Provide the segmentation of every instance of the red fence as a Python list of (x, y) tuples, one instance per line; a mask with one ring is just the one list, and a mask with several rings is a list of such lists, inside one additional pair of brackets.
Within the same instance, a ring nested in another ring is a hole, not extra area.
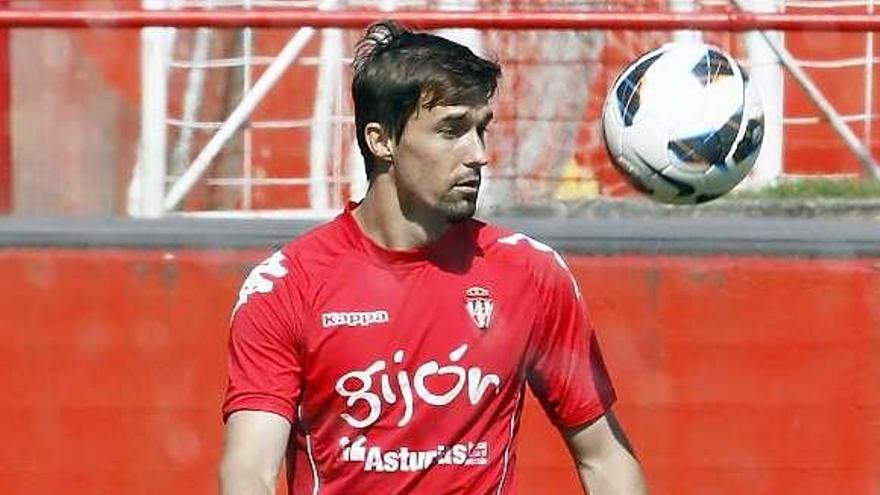
[[(567, 257), (586, 294), (621, 398), (617, 409), (639, 451), (655, 494), (880, 494), (880, 302), (880, 259), (826, 260), (711, 257)], [(0, 364), (0, 415), (0, 493), (149, 493), (188, 494), (215, 493), (215, 468), (222, 442), (219, 406), (224, 385), (226, 323), (235, 292), (248, 266), (265, 255), (262, 251), (9, 249), (0, 251)], [(520, 493), (578, 493), (573, 470), (558, 438), (533, 402), (528, 403), (520, 435)]]

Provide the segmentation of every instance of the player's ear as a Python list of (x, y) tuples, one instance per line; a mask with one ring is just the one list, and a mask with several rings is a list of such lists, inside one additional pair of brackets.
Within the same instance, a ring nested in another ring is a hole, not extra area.
[(375, 122), (371, 122), (366, 124), (364, 131), (366, 142), (371, 152), (376, 159), (383, 162), (392, 163), (394, 154), (394, 143), (389, 133), (383, 128), (381, 124)]

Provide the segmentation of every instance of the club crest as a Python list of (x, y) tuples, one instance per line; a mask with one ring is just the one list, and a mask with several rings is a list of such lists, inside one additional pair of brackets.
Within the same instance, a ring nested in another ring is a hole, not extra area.
[(468, 312), (479, 329), (483, 330), (487, 329), (490, 323), (494, 305), (493, 301), (491, 298), (489, 290), (482, 287), (474, 286), (466, 290), (466, 299), (465, 304)]

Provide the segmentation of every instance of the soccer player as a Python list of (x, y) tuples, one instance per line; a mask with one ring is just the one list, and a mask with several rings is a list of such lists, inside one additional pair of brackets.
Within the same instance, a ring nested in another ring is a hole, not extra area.
[(482, 170), (487, 165), (486, 132), (493, 115), (489, 105), (500, 73), (499, 66), (442, 37), (409, 31), (388, 20), (371, 26), (356, 47), (353, 85), (358, 143), (366, 162), (369, 187), (364, 199), (330, 222), (295, 239), (254, 269), (243, 285), (233, 311), (229, 347), (229, 382), (224, 408), (227, 441), (219, 475), (223, 495), (273, 494), (280, 463), (286, 456), (289, 494), (511, 494), (515, 492), (517, 432), (527, 383), (567, 442), (582, 483), (594, 495), (647, 493), (641, 470), (611, 409), (615, 395), (577, 286), (561, 257), (550, 248), (523, 235), (473, 220)]

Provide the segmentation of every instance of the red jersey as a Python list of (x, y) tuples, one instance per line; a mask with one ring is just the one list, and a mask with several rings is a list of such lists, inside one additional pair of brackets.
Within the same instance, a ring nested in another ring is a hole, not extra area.
[(576, 285), (562, 258), (550, 248), (525, 236), (470, 219), (454, 225), (434, 244), (411, 251), (389, 251), (364, 236), (349, 209), (336, 219), (296, 239), (255, 268), (244, 284), (233, 312), (229, 351), (229, 382), (223, 417), (239, 410), (265, 410), (285, 417), (294, 425), (288, 463), (289, 494), (512, 494), (515, 490), (516, 441), (525, 385), (529, 385), (557, 427), (573, 428), (600, 417), (614, 400), (614, 393)]

